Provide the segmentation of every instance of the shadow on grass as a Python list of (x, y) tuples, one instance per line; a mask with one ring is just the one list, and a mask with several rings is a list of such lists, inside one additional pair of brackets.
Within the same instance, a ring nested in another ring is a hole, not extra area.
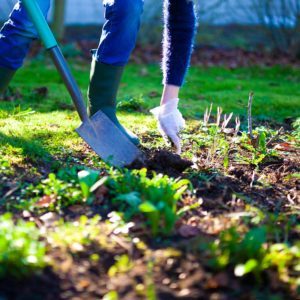
[(59, 98), (55, 95), (49, 95), (50, 91), (47, 86), (38, 86), (34, 88), (18, 89), (20, 88), (10, 87), (5, 94), (0, 100), (0, 110), (5, 111), (8, 115), (12, 115), (19, 111), (22, 112), (31, 109), (37, 112), (41, 113), (57, 111), (75, 111), (75, 108), (67, 91), (63, 92)]
[(5, 155), (10, 155), (9, 151), (11, 151), (12, 156), (13, 155), (19, 150), (16, 149), (21, 149), (20, 154), (25, 157), (36, 163), (44, 163), (42, 164), (48, 163), (54, 159), (52, 156), (41, 141), (34, 139), (30, 140), (30, 139), (23, 138), (19, 136), (9, 136), (0, 132), (0, 146), (9, 145), (13, 148), (5, 153), (7, 154)]

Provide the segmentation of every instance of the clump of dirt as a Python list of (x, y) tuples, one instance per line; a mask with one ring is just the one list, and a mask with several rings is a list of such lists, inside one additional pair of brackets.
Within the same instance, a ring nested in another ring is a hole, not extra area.
[(175, 177), (181, 176), (183, 172), (187, 169), (192, 166), (192, 162), (186, 159), (181, 158), (180, 155), (175, 154), (169, 151), (163, 150), (148, 151), (145, 151), (145, 156), (143, 160), (139, 159), (135, 161), (127, 167), (130, 169), (139, 169), (146, 168), (151, 171), (153, 171)]
[(48, 88), (45, 86), (40, 86), (42, 87), (38, 87), (33, 90), (32, 94), (35, 99), (40, 100), (44, 99), (48, 96), (49, 92)]
[(5, 92), (4, 94), (0, 94), (0, 100), (3, 101), (12, 102), (16, 100), (21, 99), (23, 97), (19, 89), (15, 88), (9, 87)]

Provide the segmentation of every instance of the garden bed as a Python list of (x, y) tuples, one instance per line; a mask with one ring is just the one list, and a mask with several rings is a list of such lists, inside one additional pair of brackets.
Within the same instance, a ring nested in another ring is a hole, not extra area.
[[(72, 165), (51, 181), (23, 191), (12, 193), (20, 198), (7, 197), (4, 206), (15, 213), (15, 217), (34, 222), (42, 233), (40, 239), (45, 242), (50, 266), (24, 279), (14, 279), (10, 276), (5, 276), (0, 283), (1, 294), (9, 299), (43, 299), (94, 299), (98, 298), (113, 299), (132, 299), (270, 299), (296, 299), (296, 275), (293, 260), (299, 259), (299, 252), (285, 253), (283, 248), (273, 254), (282, 260), (283, 266), (271, 266), (265, 269), (258, 267), (243, 276), (239, 275), (237, 266), (253, 259), (262, 264), (264, 247), (286, 244), (286, 252), (294, 248), (299, 238), (299, 154), (293, 136), (283, 131), (265, 147), (266, 155), (259, 164), (245, 162), (253, 153), (244, 147), (249, 143), (246, 136), (225, 134), (217, 130), (211, 137), (213, 125), (207, 127), (199, 126), (189, 128), (184, 134), (185, 139), (183, 158), (167, 150), (152, 150), (144, 146), (146, 158), (143, 162), (136, 162), (128, 168), (132, 170), (146, 168), (149, 178), (155, 178), (154, 172), (175, 178), (188, 179), (192, 186), (185, 191), (177, 204), (177, 209), (190, 207), (176, 222), (169, 234), (152, 234), (142, 213), (123, 220), (118, 214), (112, 216), (112, 211), (126, 212), (129, 208), (111, 200), (116, 196), (110, 190), (110, 184), (102, 184), (93, 192), (92, 201), (88, 204), (80, 199), (59, 201), (57, 197), (67, 186), (49, 193), (49, 188), (60, 185), (59, 179), (63, 182), (74, 181), (82, 166)], [(99, 178), (112, 176), (107, 168), (99, 169)], [(142, 136), (143, 144), (152, 143), (154, 138), (150, 134)], [(227, 154), (223, 153), (221, 139), (228, 142)], [(270, 138), (275, 135), (270, 129), (260, 129)], [(68, 195), (81, 191), (76, 183)], [(126, 171), (134, 178), (139, 178), (138, 171)], [(122, 186), (122, 170), (115, 180)], [(253, 236), (243, 244), (247, 232), (252, 232)], [(229, 255), (227, 263), (217, 259), (223, 256)], [(27, 197), (31, 204), (16, 201)], [(236, 253), (235, 244), (240, 246), (241, 256)], [(100, 213), (102, 220), (90, 221)], [(79, 221), (82, 215), (88, 216), (85, 221)], [(224, 155), (228, 155), (228, 165), (224, 161)], [(59, 219), (65, 219), (64, 223), (57, 223)], [(245, 160), (237, 160), (237, 154)], [(82, 156), (91, 151), (87, 148)], [(291, 260), (292, 253), (297, 256)]]

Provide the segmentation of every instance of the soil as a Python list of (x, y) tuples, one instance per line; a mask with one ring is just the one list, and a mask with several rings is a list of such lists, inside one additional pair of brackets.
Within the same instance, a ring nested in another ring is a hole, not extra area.
[[(173, 299), (219, 299), (226, 300), (243, 299), (247, 300), (260, 299), (259, 295), (275, 294), (281, 299), (297, 299), (297, 294), (279, 280), (274, 272), (268, 271), (261, 280), (261, 284), (254, 289), (255, 282), (251, 275), (242, 280), (234, 276), (232, 270), (215, 272), (207, 266), (206, 261), (197, 251), (202, 242), (214, 240), (217, 234), (231, 226), (231, 219), (228, 214), (243, 212), (249, 198), (252, 204), (269, 212), (291, 212), (291, 204), (300, 206), (300, 179), (285, 179), (291, 174), (300, 173), (299, 152), (283, 153), (280, 158), (261, 164), (259, 171), (249, 165), (232, 164), (226, 173), (215, 171), (222, 168), (222, 161), (214, 160), (214, 169), (208, 167), (205, 153), (200, 150), (197, 154), (197, 160), (192, 162), (165, 150), (157, 150), (153, 151), (144, 149), (146, 154), (144, 161), (136, 161), (128, 168), (135, 169), (148, 168), (149, 170), (175, 177), (190, 178), (195, 189), (195, 195), (186, 194), (182, 205), (190, 205), (196, 199), (203, 198), (203, 203), (198, 209), (188, 212), (178, 224), (176, 232), (169, 238), (151, 239), (145, 230), (140, 227), (140, 221), (136, 220), (136, 226), (131, 229), (131, 234), (143, 240), (151, 251), (150, 256), (118, 235), (119, 240), (108, 252), (96, 245), (89, 245), (83, 253), (68, 257), (56, 249), (51, 249), (49, 255), (61, 263), (57, 270), (47, 269), (39, 275), (24, 281), (19, 281), (6, 278), (0, 282), (0, 297), (7, 299), (47, 299), (101, 299), (110, 290), (118, 291), (120, 299), (146, 299), (136, 293), (136, 287), (144, 283), (146, 274), (153, 273), (152, 279), (154, 284), (158, 299), (164, 300)], [(66, 219), (74, 219), (82, 214), (93, 215), (105, 206), (107, 214), (111, 208), (104, 192), (101, 192), (96, 207), (76, 206), (64, 211), (62, 216)], [(115, 256), (127, 253), (134, 261), (133, 267), (125, 274), (120, 273), (111, 278), (106, 274), (115, 261)], [(169, 247), (175, 248), (181, 254), (164, 256), (162, 251), (168, 251)], [(197, 169), (203, 177), (188, 177), (190, 168)], [(292, 228), (288, 239), (299, 240), (299, 232)], [(89, 258), (94, 252), (100, 255), (99, 262), (92, 262)], [(270, 180), (265, 187), (258, 178), (264, 176)], [(149, 272), (149, 261), (156, 259), (156, 265)], [(40, 225), (40, 216), (33, 216)], [(284, 226), (278, 222), (278, 226)]]
[(166, 150), (159, 150), (151, 151), (147, 149), (143, 149), (145, 154), (144, 160), (137, 160), (126, 168), (133, 169), (139, 169), (146, 168), (150, 171), (154, 171), (157, 173), (162, 173), (174, 177), (180, 177), (184, 171), (193, 165), (191, 161), (181, 158), (181, 156)]

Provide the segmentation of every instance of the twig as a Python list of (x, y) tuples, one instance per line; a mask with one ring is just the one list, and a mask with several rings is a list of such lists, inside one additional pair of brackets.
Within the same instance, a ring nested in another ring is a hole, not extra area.
[(252, 113), (252, 107), (254, 95), (253, 91), (252, 93), (251, 91), (249, 95), (248, 108), (248, 133), (251, 140), (253, 140), (253, 130)]
[(123, 248), (127, 250), (128, 252), (131, 248), (130, 245), (126, 244), (122, 239), (115, 235), (111, 235), (112, 240), (113, 240), (119, 245)]
[(6, 199), (12, 195), (14, 193), (20, 188), (20, 184), (17, 185), (11, 189), (1, 198), (0, 199), (0, 203), (4, 202), (2, 203), (4, 203)]
[(228, 125), (233, 115), (233, 113), (229, 113), (231, 114), (227, 117), (226, 113), (224, 116), (224, 120), (222, 124), (222, 130), (224, 130)]
[(281, 127), (277, 132), (266, 144), (266, 146), (269, 146), (283, 131), (283, 127)]
[(237, 135), (240, 129), (241, 122), (239, 117), (236, 117), (235, 120), (236, 125), (235, 128), (235, 135)]
[(250, 188), (253, 188), (254, 183), (256, 179), (255, 177), (256, 175), (256, 170), (254, 170), (251, 178)]
[(217, 120), (216, 124), (219, 128), (220, 125), (222, 113), (223, 111), (221, 107), (218, 107), (217, 110)]
[(213, 104), (211, 102), (210, 109), (206, 108), (206, 110), (204, 116), (204, 125), (206, 126), (208, 125), (211, 114)]

